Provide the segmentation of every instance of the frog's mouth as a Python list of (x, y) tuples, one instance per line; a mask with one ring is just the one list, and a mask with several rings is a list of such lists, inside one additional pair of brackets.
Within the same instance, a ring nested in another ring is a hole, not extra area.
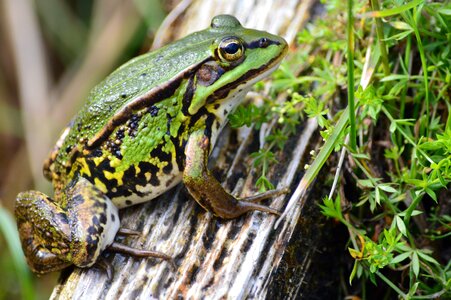
[(264, 79), (270, 75), (272, 73), (280, 66), (282, 59), (279, 59), (278, 61), (273, 64), (273, 66), (270, 66), (269, 69), (268, 69), (262, 73), (254, 77), (249, 81), (248, 82), (249, 85), (252, 85), (259, 81)]

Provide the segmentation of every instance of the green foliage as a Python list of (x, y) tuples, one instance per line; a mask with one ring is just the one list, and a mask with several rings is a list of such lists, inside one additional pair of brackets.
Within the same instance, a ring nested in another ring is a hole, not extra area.
[(277, 161), (273, 152), (272, 152), (267, 149), (261, 149), (257, 152), (255, 152), (251, 154), (251, 156), (254, 160), (253, 164), (255, 168), (257, 166), (261, 166), (262, 171), (261, 172), (262, 175), (259, 178), (256, 183), (257, 187), (262, 191), (264, 191), (270, 189), (274, 189), (274, 187), (271, 183), (266, 177), (267, 172), (269, 165), (277, 162)]
[[(75, 1), (37, 0), (31, 1), (7, 1), (2, 2), (2, 48), (9, 51), (2, 51), (2, 60), (9, 63), (2, 63), (0, 90), (0, 132), (3, 140), (0, 145), (2, 178), (0, 188), (3, 197), (0, 201), (0, 268), (3, 276), (0, 285), (0, 299), (48, 299), (56, 281), (57, 273), (40, 277), (31, 274), (23, 256), (12, 211), (14, 198), (13, 194), (34, 181), (35, 185), (43, 187), (42, 176), (32, 179), (28, 164), (32, 167), (38, 165), (42, 168), (42, 162), (39, 153), (45, 153), (49, 149), (46, 141), (55, 138), (62, 126), (66, 124), (70, 115), (80, 106), (90, 88), (123, 61), (149, 48), (149, 38), (162, 21), (166, 13), (160, 0), (108, 1), (79, 0)], [(26, 45), (33, 45), (25, 55), (20, 55), (24, 40), (32, 41)], [(25, 132), (38, 123), (44, 123), (46, 130)], [(38, 90), (37, 97), (28, 97), (22, 92)], [(16, 29), (14, 19), (26, 25)], [(26, 151), (39, 154), (25, 159)], [(30, 107), (39, 107), (40, 111), (30, 111)], [(25, 67), (33, 72), (22, 72)]]
[(265, 123), (269, 121), (269, 110), (267, 106), (258, 107), (253, 104), (251, 104), (246, 107), (242, 106), (238, 107), (236, 111), (231, 115), (229, 117), (229, 121), (231, 126), (235, 128), (245, 126), (249, 127), (253, 124), (258, 130), (264, 122)]
[[(266, 172), (277, 155), (269, 155), (282, 147), (305, 118), (314, 118), (319, 124), (325, 143), (305, 175), (315, 176), (332, 151), (347, 147), (353, 182), (343, 182), (337, 187), (342, 190), (347, 183), (358, 192), (348, 195), (342, 191), (343, 199), (325, 197), (320, 207), (324, 215), (337, 220), (348, 228), (350, 243), (349, 252), (354, 261), (354, 268), (348, 273), (351, 284), (361, 284), (363, 291), (371, 289), (371, 283), (391, 287), (383, 296), (393, 298), (393, 292), (403, 299), (430, 299), (451, 297), (451, 264), (442, 250), (450, 245), (443, 242), (451, 236), (451, 223), (448, 188), (451, 184), (451, 105), (450, 101), (451, 69), (451, 4), (419, 0), (409, 1), (393, 0), (377, 1), (355, 1), (349, 15), (354, 18), (353, 35), (345, 36), (348, 23), (347, 2), (335, 0), (325, 2), (326, 13), (307, 26), (298, 36), (298, 48), (273, 76), (272, 89), (260, 106), (250, 105), (237, 111), (235, 126), (256, 124), (255, 128), (261, 128), (264, 121), (260, 114), (264, 113), (266, 120), (277, 120), (259, 151), (253, 155), (255, 166), (264, 170), (258, 183), (261, 189), (268, 188)], [(350, 130), (350, 123), (355, 112), (355, 121), (355, 149), (345, 145), (345, 136)], [(355, 111), (349, 108), (348, 85), (355, 86)], [(353, 64), (346, 65), (347, 49), (352, 46)], [(355, 78), (346, 79), (351, 70)]]
[[(7, 272), (14, 274), (16, 282), (4, 274), (7, 279), (3, 281), (1, 285), (4, 289), (0, 289), (0, 298), (9, 297), (13, 296), (8, 293), (14, 293), (11, 285), (16, 286), (18, 281), (20, 288), (21, 299), (33, 299), (37, 297), (34, 290), (30, 272), (26, 264), (20, 243), (16, 227), (15, 221), (12, 215), (2, 206), (0, 201), (0, 237), (5, 237), (6, 246), (2, 245), (3, 249), (9, 248), (10, 257), (5, 260), (5, 264), (10, 263), (13, 270), (6, 268)], [(9, 284), (10, 286), (2, 285), (5, 284)], [(0, 240), (0, 244), (2, 244), (2, 240)]]

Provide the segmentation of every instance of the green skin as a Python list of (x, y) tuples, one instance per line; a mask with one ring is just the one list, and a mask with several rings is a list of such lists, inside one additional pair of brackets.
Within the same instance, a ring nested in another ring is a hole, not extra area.
[(267, 76), (276, 68), (287, 51), (287, 45), (283, 38), (265, 32), (243, 28), (236, 18), (226, 15), (214, 17), (210, 28), (193, 34), (153, 52), (137, 57), (120, 67), (92, 90), (87, 102), (62, 135), (44, 166), (44, 174), (53, 184), (55, 191), (53, 199), (38, 191), (29, 191), (18, 194), (16, 205), (16, 217), (23, 249), (31, 269), (38, 274), (62, 269), (72, 264), (81, 267), (88, 267), (94, 264), (104, 249), (140, 256), (152, 256), (170, 259), (166, 254), (135, 249), (114, 242), (115, 235), (127, 233), (121, 229), (117, 209), (153, 199), (183, 180), (191, 195), (202, 207), (219, 217), (227, 219), (235, 218), (249, 211), (256, 210), (277, 214), (276, 210), (253, 202), (283, 193), (275, 191), (240, 200), (227, 193), (207, 169), (208, 158), (220, 131), (227, 121), (227, 116), (242, 100), (244, 95), (255, 82)]

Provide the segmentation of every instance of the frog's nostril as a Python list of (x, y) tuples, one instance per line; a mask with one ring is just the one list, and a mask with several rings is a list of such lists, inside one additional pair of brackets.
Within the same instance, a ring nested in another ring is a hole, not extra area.
[(259, 47), (262, 48), (266, 48), (269, 44), (269, 42), (267, 38), (261, 38), (259, 41)]

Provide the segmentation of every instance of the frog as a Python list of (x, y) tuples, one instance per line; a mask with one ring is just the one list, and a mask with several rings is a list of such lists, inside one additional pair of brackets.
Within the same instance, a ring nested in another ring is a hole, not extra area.
[(229, 15), (219, 15), (213, 18), (209, 28), (191, 34), (154, 51), (136, 57), (122, 65), (91, 90), (84, 105), (64, 130), (43, 166), (44, 176), (53, 184), (54, 196), (50, 197), (40, 191), (32, 190), (19, 193), (16, 199), (15, 214), (22, 247), (28, 264), (34, 273), (41, 274), (61, 270), (72, 265), (81, 268), (91, 267), (98, 261), (105, 250), (124, 253), (140, 257), (154, 257), (170, 260), (171, 256), (161, 252), (130, 247), (115, 240), (118, 235), (128, 235), (131, 231), (120, 227), (119, 209), (152, 200), (182, 182), (190, 195), (205, 210), (222, 219), (233, 219), (251, 211), (260, 211), (276, 216), (280, 211), (261, 204), (261, 200), (276, 196), (287, 191), (275, 190), (240, 199), (226, 191), (207, 167), (209, 157), (223, 127), (227, 124), (228, 116), (238, 106), (255, 83), (267, 77), (278, 68), (288, 49), (287, 42), (281, 37), (267, 32), (243, 27), (236, 17)]

